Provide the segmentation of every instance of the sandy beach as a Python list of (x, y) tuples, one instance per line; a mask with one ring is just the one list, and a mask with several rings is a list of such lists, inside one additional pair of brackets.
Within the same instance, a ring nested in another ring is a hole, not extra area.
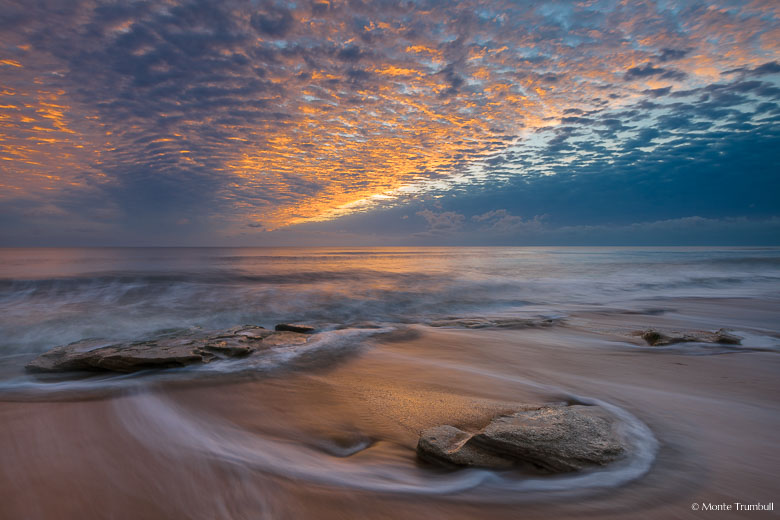
[[(262, 376), (201, 378), (189, 381), (146, 383), (102, 395), (77, 392), (52, 402), (43, 397), (17, 397), (0, 402), (2, 461), (0, 501), (3, 519), (164, 518), (464, 518), (696, 518), (716, 513), (692, 509), (692, 504), (768, 504), (777, 500), (777, 432), (780, 427), (780, 359), (775, 352), (688, 344), (653, 349), (626, 332), (650, 327), (680, 329), (681, 319), (673, 313), (575, 312), (562, 324), (547, 328), (466, 330), (413, 325), (367, 341), (348, 354), (314, 353), (277, 373)], [(568, 399), (594, 399), (619, 408), (648, 427), (654, 440), (635, 447), (650, 452), (651, 462), (644, 470), (638, 460), (635, 474), (542, 478), (539, 486), (527, 485), (533, 478), (509, 471), (443, 470), (418, 462), (414, 449), (421, 430), (444, 423), (474, 430), (523, 403), (554, 402)], [(687, 308), (688, 327), (707, 328), (708, 316), (732, 314), (731, 326), (757, 327), (780, 312), (776, 304), (744, 300), (700, 300), (671, 302)], [(775, 511), (719, 511), (723, 517), (774, 517)]]

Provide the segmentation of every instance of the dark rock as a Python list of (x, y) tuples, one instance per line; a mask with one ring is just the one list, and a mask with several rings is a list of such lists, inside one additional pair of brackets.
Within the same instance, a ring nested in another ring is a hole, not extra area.
[(737, 345), (741, 344), (741, 338), (730, 333), (724, 329), (720, 329), (716, 332), (702, 331), (691, 331), (683, 333), (677, 333), (665, 334), (655, 330), (651, 330), (642, 331), (637, 333), (651, 346), (666, 346), (679, 343), (693, 342), (708, 343), (715, 343)]
[(647, 330), (640, 335), (648, 344), (648, 345), (653, 346), (669, 344), (670, 338), (664, 335), (659, 332), (652, 330)]
[(452, 327), (473, 329), (492, 328), (517, 329), (539, 328), (550, 327), (557, 324), (558, 319), (545, 317), (533, 318), (489, 318), (476, 317), (472, 318), (449, 318), (430, 322), (429, 325), (433, 327)]
[(154, 340), (130, 343), (113, 343), (103, 340), (86, 340), (54, 348), (29, 362), (26, 366), (27, 371), (38, 372), (104, 371), (129, 372), (154, 368), (171, 368), (204, 363), (223, 358), (247, 356), (258, 350), (278, 346), (303, 344), (310, 339), (310, 335), (293, 332), (276, 332), (253, 326), (244, 326), (216, 332), (182, 332), (166, 335)]
[(715, 332), (716, 339), (717, 337), (718, 343), (725, 344), (740, 345), (742, 338), (732, 334), (725, 329), (722, 328)]
[(87, 339), (62, 346), (56, 347), (41, 355), (29, 362), (26, 366), (27, 370), (33, 372), (57, 372), (94, 370), (89, 361), (93, 351), (103, 348), (111, 344), (105, 340), (97, 339)]
[(147, 342), (115, 347), (108, 347), (94, 351), (88, 359), (89, 363), (93, 368), (119, 372), (128, 372), (156, 368), (170, 368), (181, 367), (193, 364), (208, 362), (217, 357), (212, 353), (206, 351), (200, 342), (189, 341), (178, 343)]
[(450, 426), (440, 426), (426, 430), (421, 435), (417, 448), (418, 454), (422, 459), (459, 466), (474, 466), (496, 468), (523, 465), (551, 473), (571, 472), (604, 465), (619, 459), (625, 452), (625, 448), (614, 430), (614, 419), (600, 407), (575, 405), (571, 406), (547, 406), (534, 410), (523, 411), (496, 418), (480, 432), (473, 435)]
[(276, 325), (275, 328), (276, 331), (284, 331), (300, 333), (308, 334), (316, 332), (316, 327), (304, 324), (294, 324), (282, 323)]

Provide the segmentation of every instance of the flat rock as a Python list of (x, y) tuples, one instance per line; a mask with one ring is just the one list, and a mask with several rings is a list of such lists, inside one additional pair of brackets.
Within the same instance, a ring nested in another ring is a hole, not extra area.
[(120, 372), (131, 372), (154, 368), (172, 368), (205, 363), (220, 359), (248, 356), (256, 351), (278, 346), (303, 344), (312, 337), (306, 334), (293, 332), (275, 332), (255, 326), (241, 326), (221, 331), (205, 332), (187, 332), (165, 335), (153, 340), (128, 343), (115, 343), (99, 339), (89, 339), (54, 348), (29, 362), (25, 368), (31, 372), (111, 371)]
[(284, 331), (280, 332), (275, 332), (267, 336), (263, 340), (263, 344), (268, 346), (297, 345), (305, 343), (310, 339), (309, 335), (305, 333), (291, 332)]
[(471, 434), (450, 426), (438, 426), (422, 432), (417, 448), (418, 455), (425, 460), (459, 466), (474, 466), (492, 468), (504, 468), (512, 466), (524, 466), (550, 473), (559, 473), (577, 471), (605, 465), (618, 459), (625, 453), (625, 448), (615, 432), (613, 419), (602, 407), (574, 405), (570, 406), (547, 406), (499, 417), (490, 422), (482, 431)]
[(91, 368), (120, 372), (128, 372), (156, 368), (170, 368), (181, 367), (193, 364), (209, 362), (217, 356), (204, 349), (201, 342), (189, 341), (180, 343), (166, 342), (146, 342), (127, 345), (113, 346), (96, 350), (86, 359)]
[(643, 331), (639, 331), (634, 334), (639, 335), (651, 346), (665, 346), (679, 343), (694, 342), (720, 344), (741, 345), (741, 338), (732, 334), (724, 329), (720, 329), (714, 332), (704, 331), (690, 331), (682, 333), (671, 333), (667, 334), (651, 329)]
[(284, 331), (300, 333), (309, 334), (313, 333), (317, 330), (315, 327), (307, 324), (293, 323), (280, 323), (275, 326), (275, 331)]
[(260, 326), (251, 326), (247, 327), (243, 327), (236, 331), (233, 335), (240, 336), (251, 338), (264, 338), (274, 333), (273, 332)]
[(92, 356), (91, 352), (112, 345), (108, 341), (100, 339), (86, 339), (66, 345), (53, 348), (45, 353), (40, 355), (25, 366), (27, 370), (33, 372), (59, 372), (91, 370), (88, 359)]
[(430, 322), (429, 325), (433, 327), (452, 327), (473, 329), (492, 328), (520, 329), (550, 327), (556, 324), (558, 320), (554, 318), (547, 318), (543, 317), (535, 318), (489, 318), (475, 317), (473, 318), (447, 318)]

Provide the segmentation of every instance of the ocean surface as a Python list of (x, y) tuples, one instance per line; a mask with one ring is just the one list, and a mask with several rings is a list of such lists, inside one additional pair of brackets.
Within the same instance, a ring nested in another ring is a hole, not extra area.
[(574, 309), (621, 308), (627, 310), (643, 310), (649, 301), (667, 298), (737, 298), (780, 299), (780, 248), (534, 248), (518, 247), (460, 248), (381, 248), (359, 249), (327, 248), (178, 248), (0, 249), (0, 356), (41, 352), (52, 347), (91, 337), (121, 340), (141, 339), (172, 329), (199, 327), (213, 330), (247, 323), (271, 327), (278, 322), (305, 321), (327, 328), (358, 327), (365, 324), (424, 323), (454, 317), (493, 316), (563, 317)]
[(310, 352), (336, 356), (367, 343), (371, 336), (416, 324), (462, 326), (470, 321), (477, 328), (504, 320), (550, 320), (562, 322), (574, 315), (592, 312), (632, 313), (646, 315), (674, 313), (702, 329), (728, 328), (741, 330), (747, 347), (780, 351), (780, 340), (771, 319), (751, 320), (747, 329), (727, 305), (707, 310), (707, 320), (691, 316), (696, 301), (740, 299), (763, 303), (780, 300), (780, 248), (586, 248), (581, 247), (395, 248), (160, 248), (0, 249), (0, 393), (33, 390), (55, 391), (124, 385), (124, 379), (112, 376), (51, 384), (25, 373), (22, 366), (33, 357), (54, 347), (93, 337), (112, 342), (145, 340), (181, 330), (218, 330), (240, 325), (260, 325), (270, 329), (279, 322), (306, 322), (324, 332), (304, 346), (274, 349), (272, 355), (165, 372), (164, 377), (195, 372), (222, 373), (275, 370)]

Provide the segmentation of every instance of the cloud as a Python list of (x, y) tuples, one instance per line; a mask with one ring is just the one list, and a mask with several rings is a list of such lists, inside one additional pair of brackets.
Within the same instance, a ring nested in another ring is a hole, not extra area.
[(657, 58), (659, 62), (664, 63), (662, 62), (674, 61), (679, 60), (687, 56), (690, 52), (690, 50), (675, 49), (667, 48), (663, 48)]
[(776, 61), (765, 63), (757, 67), (750, 71), (750, 75), (754, 75), (756, 76), (763, 75), (776, 74), (780, 73), (780, 64)]
[(465, 216), (451, 211), (439, 212), (435, 212), (426, 209), (418, 212), (415, 214), (422, 216), (426, 221), (428, 225), (426, 232), (428, 234), (443, 234), (450, 233), (460, 230), (465, 220)]
[(656, 76), (660, 79), (678, 80), (679, 81), (684, 80), (688, 75), (684, 72), (673, 69), (665, 69), (660, 67), (656, 67), (649, 63), (644, 65), (630, 68), (626, 71), (625, 78), (628, 80), (642, 79)]
[(562, 227), (548, 232), (548, 238), (563, 244), (574, 240), (582, 244), (603, 245), (623, 244), (628, 245), (750, 245), (766, 243), (774, 243), (772, 237), (780, 231), (780, 219), (776, 217), (765, 219), (750, 219), (743, 217), (714, 219), (694, 215), (680, 218), (654, 221), (638, 222), (626, 225), (599, 225)]
[(545, 215), (537, 216), (529, 220), (524, 219), (520, 216), (513, 215), (503, 208), (496, 210), (492, 210), (482, 214), (472, 216), (472, 221), (484, 224), (484, 228), (488, 230), (503, 233), (537, 231), (541, 229), (543, 225), (543, 221), (546, 217)]
[[(161, 244), (189, 233), (206, 241), (245, 231), (253, 223), (267, 230), (341, 218), (387, 204), (410, 204), (433, 192), (459, 198), (484, 192), (525, 188), (545, 196), (528, 209), (499, 200), (466, 211), (453, 204), (447, 211), (464, 216), (461, 231), (479, 222), (464, 217), (506, 209), (506, 216), (550, 214), (550, 220), (570, 218), (564, 199), (577, 187), (599, 201), (598, 185), (626, 199), (622, 212), (656, 198), (641, 191), (676, 186), (691, 197), (688, 179), (706, 180), (685, 168), (719, 172), (710, 183), (732, 194), (734, 207), (755, 198), (767, 214), (765, 171), (775, 152), (750, 146), (747, 132), (758, 142), (772, 145), (778, 98), (775, 12), (762, 3), (669, 9), (662, 3), (555, 3), (531, 6), (520, 3), (313, 3), (174, 0), (165, 3), (74, 0), (63, 4), (1, 0), (3, 46), (0, 67), (4, 71), (0, 99), (3, 121), (1, 216), (21, 230), (36, 228), (49, 238), (67, 236), (97, 207), (117, 240), (146, 237)], [(717, 166), (719, 156), (733, 166), (748, 165), (757, 189)], [(598, 219), (586, 203), (567, 201)], [(663, 209), (675, 214), (676, 195)], [(615, 172), (645, 184), (634, 187)], [(736, 183), (732, 191), (717, 175)], [(555, 184), (564, 195), (544, 191)], [(739, 150), (750, 155), (738, 162)], [(33, 207), (38, 217), (22, 211)]]

